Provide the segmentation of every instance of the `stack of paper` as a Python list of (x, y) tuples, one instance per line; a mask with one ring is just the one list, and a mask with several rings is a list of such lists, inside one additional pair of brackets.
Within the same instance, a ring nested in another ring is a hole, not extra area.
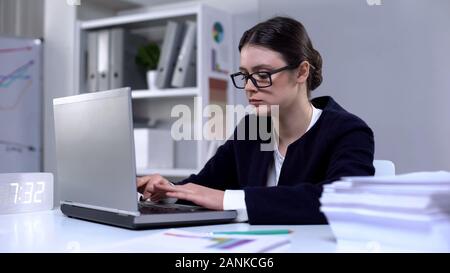
[(338, 249), (345, 251), (418, 251), (422, 252), (437, 251), (450, 251), (450, 172), (438, 171), (440, 172), (427, 172), (413, 173), (395, 176), (365, 177), (345, 177), (338, 181), (324, 187), (324, 191), (320, 200), (322, 205), (321, 209), (326, 216), (338, 242)]

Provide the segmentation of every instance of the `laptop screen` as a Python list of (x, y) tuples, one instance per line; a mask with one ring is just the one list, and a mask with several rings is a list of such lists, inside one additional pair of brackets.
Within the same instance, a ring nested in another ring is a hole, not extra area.
[(68, 202), (87, 207), (113, 211), (138, 212), (136, 197), (136, 172), (135, 165), (131, 95), (130, 88), (84, 94), (54, 99), (54, 117), (56, 148), (57, 180), (61, 202)]

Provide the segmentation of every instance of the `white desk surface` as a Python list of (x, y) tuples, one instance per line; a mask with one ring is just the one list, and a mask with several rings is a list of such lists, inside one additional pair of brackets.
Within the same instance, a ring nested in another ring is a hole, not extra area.
[[(59, 209), (50, 211), (4, 215), (0, 215), (0, 252), (90, 252), (102, 245), (106, 250), (109, 245), (113, 246), (118, 244), (127, 246), (124, 252), (162, 252), (154, 247), (145, 248), (145, 240), (152, 234), (167, 229), (151, 229), (135, 231), (66, 217)], [(180, 229), (197, 232), (230, 231), (239, 231), (269, 229), (289, 229), (294, 231), (291, 236), (291, 244), (281, 252), (336, 252), (336, 242), (329, 226), (325, 225), (278, 225), (274, 226), (264, 225), (251, 225), (244, 223), (235, 223), (231, 224), (188, 227), (180, 227)]]

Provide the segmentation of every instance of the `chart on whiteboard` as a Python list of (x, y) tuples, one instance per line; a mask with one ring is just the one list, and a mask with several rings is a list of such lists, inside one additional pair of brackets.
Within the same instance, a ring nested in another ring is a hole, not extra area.
[(41, 75), (42, 49), (42, 45), (41, 40), (35, 39), (5, 38), (0, 37), (0, 157), (0, 173), (13, 172), (36, 172), (41, 170), (42, 140), (42, 79)]

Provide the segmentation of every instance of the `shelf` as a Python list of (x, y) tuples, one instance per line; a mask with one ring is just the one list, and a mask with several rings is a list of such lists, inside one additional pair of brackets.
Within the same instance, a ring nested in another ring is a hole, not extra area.
[[(192, 87), (176, 88), (155, 89), (147, 87), (142, 76), (142, 82), (137, 80), (131, 81), (135, 74), (122, 62), (125, 71), (123, 81), (119, 86), (131, 86), (132, 112), (136, 127), (140, 127), (146, 120), (152, 123), (158, 121), (157, 129), (166, 130), (180, 119), (171, 115), (177, 105), (183, 106), (181, 116), (190, 122), (190, 129), (192, 136), (202, 136), (205, 120), (203, 106), (214, 103), (233, 104), (234, 95), (228, 81), (230, 76), (223, 71), (232, 71), (233, 67), (234, 54), (232, 50), (233, 32), (233, 24), (231, 15), (225, 11), (211, 7), (204, 3), (190, 2), (144, 7), (140, 9), (121, 12), (115, 16), (87, 21), (77, 21), (76, 26), (76, 40), (75, 73), (74, 78), (75, 90), (90, 90), (87, 79), (90, 59), (86, 57), (90, 49), (96, 52), (99, 46), (94, 47), (91, 32), (121, 28), (127, 33), (140, 36), (150, 41), (160, 44), (164, 42), (168, 21), (173, 21), (184, 24), (188, 21), (193, 21), (197, 23), (195, 40), (196, 44), (196, 85)], [(209, 149), (208, 142), (201, 138), (198, 140), (175, 143), (173, 158), (174, 168), (139, 168), (136, 173), (140, 176), (154, 174), (158, 174), (175, 179), (182, 179), (198, 172), (206, 161)], [(136, 45), (130, 40), (124, 40), (130, 50), (135, 49)], [(227, 80), (227, 85), (216, 85), (216, 80)], [(175, 58), (179, 57), (179, 53), (175, 52)], [(213, 30), (215, 37), (210, 37)], [(133, 61), (133, 57), (125, 59)], [(96, 60), (91, 58), (91, 64)], [(124, 52), (129, 49), (123, 48)]]
[(154, 174), (159, 174), (163, 176), (178, 177), (187, 177), (198, 172), (198, 170), (194, 169), (138, 169), (137, 171), (137, 175), (140, 176)]
[(196, 88), (177, 88), (177, 89), (155, 90), (134, 90), (132, 93), (132, 98), (135, 99), (156, 98), (163, 98), (184, 97), (193, 97), (198, 95), (200, 91)]
[(198, 13), (202, 4), (189, 4), (175, 8), (163, 10), (150, 10), (149, 12), (133, 14), (117, 16), (81, 22), (80, 27), (85, 30), (101, 28), (110, 27), (128, 24), (137, 23), (153, 20), (172, 18), (177, 17), (194, 15)]

